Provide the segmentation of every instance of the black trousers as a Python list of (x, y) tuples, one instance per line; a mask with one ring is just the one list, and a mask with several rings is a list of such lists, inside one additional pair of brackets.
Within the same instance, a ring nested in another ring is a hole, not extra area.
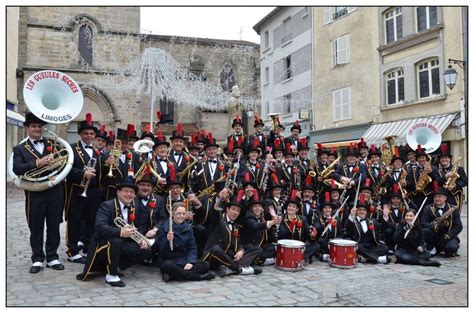
[(207, 239), (207, 231), (205, 227), (201, 224), (195, 224), (197, 225), (193, 225), (193, 232), (198, 252), (198, 258), (201, 258), (203, 250), (205, 246)]
[[(261, 255), (260, 253), (254, 263), (258, 265), (263, 265), (266, 259), (273, 258), (275, 258), (276, 250), (275, 251), (275, 247), (272, 243), (268, 243), (263, 245), (260, 247), (261, 250)], [(244, 245), (245, 252), (246, 251), (250, 251), (259, 248), (259, 246), (258, 246), (254, 244), (246, 244), (248, 245)]]
[(146, 250), (140, 249), (138, 244), (130, 239), (120, 238), (110, 238), (112, 239), (102, 241), (94, 245), (89, 246), (88, 254), (86, 263), (84, 267), (82, 279), (86, 279), (88, 274), (91, 272), (104, 272), (111, 275), (118, 275), (119, 269), (124, 270), (134, 264), (140, 263), (145, 259), (150, 257), (151, 253), (150, 249)]
[(395, 244), (396, 244), (393, 237), (395, 230), (394, 228), (388, 227), (383, 231), (382, 236), (382, 240), (386, 243), (389, 248), (389, 250), (395, 251)]
[(395, 254), (398, 263), (413, 265), (424, 265), (420, 263), (420, 259), (429, 260), (430, 256), (429, 252), (427, 251), (424, 253), (420, 253), (416, 250), (400, 249), (395, 250)]
[(318, 238), (317, 241), (320, 247), (320, 249), (321, 253), (325, 254), (329, 254), (330, 253), (329, 244), (329, 239), (325, 238)]
[(374, 245), (370, 243), (359, 243), (357, 253), (366, 258), (368, 262), (373, 263), (377, 263), (378, 259), (378, 257), (387, 255), (388, 251), (389, 250), (387, 245), (383, 244), (379, 245), (381, 246)]
[[(58, 259), (57, 249), (60, 243), (60, 233), (59, 226), (62, 221), (62, 215), (64, 204), (64, 188), (62, 183), (52, 188), (39, 192), (25, 191), (26, 198), (25, 205), (25, 210), (28, 226), (30, 230), (30, 245), (32, 250), (32, 254), (31, 258), (32, 262), (42, 262), (46, 259), (47, 262)], [(43, 249), (44, 237), (44, 227), (46, 221), (46, 254)]]
[(87, 191), (87, 198), (80, 196), (80, 188), (74, 187), (72, 191), (70, 203), (68, 210), (67, 235), (67, 243), (68, 249), (67, 253), (69, 256), (73, 256), (80, 252), (77, 246), (77, 242), (80, 240), (84, 242), (84, 251), (87, 251), (94, 229), (97, 212), (99, 206), (102, 201), (102, 192), (96, 187), (89, 187)]
[(220, 265), (224, 265), (230, 268), (234, 271), (236, 271), (241, 267), (246, 267), (251, 265), (255, 260), (258, 256), (262, 254), (262, 248), (255, 245), (253, 247), (249, 247), (248, 251), (247, 248), (242, 258), (237, 262), (234, 261), (235, 252), (229, 249), (226, 253), (222, 247), (218, 245), (214, 245), (211, 249), (207, 260), (209, 261), (212, 270), (216, 270)]
[(436, 233), (432, 230), (428, 228), (424, 228), (423, 233), (426, 244), (428, 250), (432, 250), (435, 246), (437, 252), (444, 251), (447, 256), (456, 253), (459, 249), (460, 245), (459, 244), (460, 242), (458, 238), (453, 238), (447, 241), (443, 237), (444, 233), (440, 234)]
[(304, 260), (306, 261), (320, 252), (321, 248), (317, 241), (313, 242), (311, 242), (305, 246), (304, 255)]
[(191, 270), (184, 270), (184, 266), (179, 265), (173, 262), (173, 260), (165, 260), (161, 265), (160, 269), (163, 274), (165, 273), (170, 275), (171, 280), (184, 281), (196, 281), (201, 280), (200, 276), (208, 272), (210, 268), (209, 262), (205, 261), (198, 261), (193, 266)]

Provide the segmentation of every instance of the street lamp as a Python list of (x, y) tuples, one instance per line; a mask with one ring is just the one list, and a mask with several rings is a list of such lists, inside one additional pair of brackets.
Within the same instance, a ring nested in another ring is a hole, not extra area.
[(463, 70), (466, 62), (461, 60), (448, 59), (448, 68), (443, 75), (446, 84), (448, 88), (453, 89), (456, 83), (457, 77), (457, 71), (453, 68), (451, 63), (453, 63), (459, 65)]

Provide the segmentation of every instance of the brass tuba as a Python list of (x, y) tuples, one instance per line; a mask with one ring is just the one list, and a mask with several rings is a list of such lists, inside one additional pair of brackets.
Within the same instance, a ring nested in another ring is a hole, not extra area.
[(391, 135), (393, 136), (388, 136), (383, 139), (386, 140), (388, 144), (388, 148), (386, 148), (384, 143), (381, 147), (381, 158), (384, 164), (387, 165), (391, 163), (392, 158), (395, 153), (395, 149), (396, 145), (394, 143), (397, 136)]
[[(52, 124), (63, 124), (71, 121), (81, 112), (83, 104), (83, 95), (79, 86), (72, 78), (65, 74), (57, 71), (49, 70), (36, 72), (27, 79), (23, 88), (23, 95), (26, 105), (33, 114), (45, 122)], [(45, 129), (45, 137), (53, 141), (52, 149), (51, 153), (53, 157), (52, 162), (43, 166), (29, 171), (23, 175), (16, 175), (13, 171), (13, 152), (8, 163), (8, 173), (15, 185), (22, 189), (30, 191), (43, 191), (56, 185), (66, 178), (72, 167), (74, 157), (72, 149), (66, 140), (60, 138), (51, 130)], [(28, 139), (24, 139), (20, 144), (24, 143)]]
[(269, 113), (268, 115), (272, 120), (273, 131), (274, 131), (278, 130), (278, 126), (277, 119), (278, 118), (280, 113)]

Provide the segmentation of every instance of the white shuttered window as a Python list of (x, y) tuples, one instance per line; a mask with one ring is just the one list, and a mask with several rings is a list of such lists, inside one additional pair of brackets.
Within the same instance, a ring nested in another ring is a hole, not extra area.
[(333, 91), (333, 121), (345, 120), (346, 119), (351, 119), (351, 87), (347, 87)]

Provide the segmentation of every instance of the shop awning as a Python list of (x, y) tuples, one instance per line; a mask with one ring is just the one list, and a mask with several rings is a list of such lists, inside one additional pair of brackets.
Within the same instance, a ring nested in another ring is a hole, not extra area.
[(22, 127), (23, 127), (23, 123), (25, 120), (25, 118), (20, 114), (14, 111), (7, 109), (6, 112), (7, 112), (6, 117), (7, 123)]
[(422, 122), (432, 124), (437, 127), (441, 134), (443, 133), (457, 115), (457, 113), (453, 113), (451, 114), (446, 114), (434, 116), (390, 122), (372, 125), (365, 133), (362, 137), (364, 138), (365, 142), (379, 146), (386, 143), (384, 138), (391, 135), (397, 136), (395, 140), (396, 145), (406, 145), (406, 135), (409, 128), (412, 124)]

